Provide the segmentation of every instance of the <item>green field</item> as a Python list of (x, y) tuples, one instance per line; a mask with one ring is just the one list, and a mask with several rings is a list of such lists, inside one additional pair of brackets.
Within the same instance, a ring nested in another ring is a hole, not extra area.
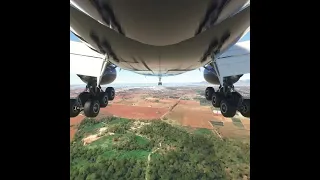
[(232, 118), (232, 121), (234, 125), (242, 129), (244, 129), (244, 126), (239, 118)]
[(210, 121), (210, 123), (214, 126), (224, 126), (224, 123), (221, 121)]
[[(154, 121), (133, 131), (130, 129), (133, 124), (133, 120), (110, 117), (98, 120), (87, 118), (81, 122), (79, 129), (70, 145), (70, 179), (143, 179), (153, 180), (158, 179), (190, 180), (197, 179), (242, 179), (249, 176), (250, 168), (249, 160), (250, 148), (250, 144), (248, 140), (238, 140), (225, 138), (221, 141), (211, 130), (205, 129), (198, 129), (192, 130), (182, 127), (174, 126), (162, 121)], [(101, 134), (99, 139), (87, 145), (83, 145), (82, 139), (90, 135), (97, 134), (102, 127), (106, 127), (106, 131)], [(148, 155), (150, 155), (150, 161), (148, 161)]]
[(198, 100), (199, 101), (201, 106), (212, 106), (212, 105), (211, 101), (209, 101), (205, 98), (201, 97), (198, 97), (194, 98), (194, 100)]

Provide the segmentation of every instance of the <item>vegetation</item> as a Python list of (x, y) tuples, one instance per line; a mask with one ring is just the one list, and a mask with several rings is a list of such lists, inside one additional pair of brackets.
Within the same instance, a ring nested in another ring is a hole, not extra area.
[[(192, 130), (178, 126), (176, 127), (161, 121), (132, 121), (121, 118), (110, 117), (98, 120), (87, 118), (81, 122), (74, 139), (70, 144), (70, 179), (146, 179), (150, 180), (157, 179), (191, 180), (198, 179), (238, 179), (249, 178), (249, 142), (229, 139), (220, 140), (214, 133), (207, 129), (200, 129)], [(99, 134), (99, 139), (83, 146), (83, 138), (94, 134)], [(103, 133), (101, 129), (106, 129)]]
[(191, 100), (191, 98), (187, 97), (182, 97), (181, 100)]
[(196, 90), (196, 93), (202, 96), (205, 96), (205, 91), (203, 90)]
[(177, 96), (169, 96), (169, 98), (174, 99), (179, 99), (181, 97)]
[(212, 125), (213, 124), (215, 126), (224, 126), (224, 123), (221, 121), (210, 121)]
[(197, 97), (193, 99), (200, 101), (200, 105), (203, 106), (212, 106), (212, 102), (207, 100), (206, 98), (201, 97)]

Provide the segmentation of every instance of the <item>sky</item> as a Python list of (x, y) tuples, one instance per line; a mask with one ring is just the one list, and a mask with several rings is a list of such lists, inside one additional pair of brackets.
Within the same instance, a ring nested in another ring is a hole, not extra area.
[[(117, 68), (117, 77), (115, 81), (112, 83), (157, 83), (158, 81), (158, 77), (153, 77), (140, 75), (130, 71), (122, 70), (119, 73), (119, 68)], [(201, 73), (198, 69), (196, 70), (190, 71), (179, 75), (167, 77), (163, 77), (162, 80), (163, 83), (179, 83), (198, 82), (205, 81), (203, 77), (203, 73), (201, 69)], [(84, 84), (79, 78), (76, 74), (70, 73), (70, 84)], [(238, 42), (250, 40), (250, 30), (246, 35), (241, 38)], [(75, 41), (80, 42), (78, 38), (70, 31), (70, 41)], [(250, 79), (250, 73), (242, 76), (241, 80)]]

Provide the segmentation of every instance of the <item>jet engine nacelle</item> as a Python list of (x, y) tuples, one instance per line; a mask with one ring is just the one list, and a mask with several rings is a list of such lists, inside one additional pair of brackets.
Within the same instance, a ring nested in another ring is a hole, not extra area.
[[(105, 69), (105, 70), (101, 79), (100, 85), (104, 85), (112, 83), (116, 78), (117, 77), (117, 73), (115, 67), (116, 66), (107, 66)], [(97, 79), (96, 77), (88, 76), (77, 74), (82, 81), (87, 84), (96, 83)]]
[[(205, 67), (205, 68), (203, 72), (204, 78), (208, 83), (213, 84), (219, 85), (220, 84), (219, 79), (216, 72), (212, 66), (208, 65), (206, 66)], [(228, 84), (233, 84), (237, 82), (242, 76), (243, 75), (237, 75), (233, 76), (225, 77)]]

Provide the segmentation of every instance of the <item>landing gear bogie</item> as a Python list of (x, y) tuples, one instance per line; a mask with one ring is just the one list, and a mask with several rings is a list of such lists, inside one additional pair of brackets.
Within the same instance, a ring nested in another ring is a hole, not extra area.
[(229, 86), (223, 87), (220, 86), (218, 90), (216, 91), (211, 87), (207, 87), (205, 91), (205, 97), (207, 100), (211, 100), (212, 104), (212, 106), (216, 108), (220, 108), (221, 114), (225, 117), (233, 117), (236, 113), (237, 109), (244, 117), (250, 117), (250, 99), (243, 99), (242, 95), (238, 92), (234, 90), (233, 86)]
[(84, 115), (88, 117), (96, 117), (99, 113), (101, 108), (107, 107), (108, 103), (108, 101), (112, 101), (114, 99), (115, 95), (115, 91), (113, 87), (110, 87), (106, 88), (106, 91), (103, 91), (100, 86), (96, 87), (87, 85), (86, 91), (83, 92), (78, 95), (78, 98), (74, 99), (70, 99), (70, 117), (76, 117), (82, 110), (84, 111)]
[(74, 117), (78, 116), (80, 112), (80, 108), (79, 108), (77, 99), (70, 99), (70, 117)]

